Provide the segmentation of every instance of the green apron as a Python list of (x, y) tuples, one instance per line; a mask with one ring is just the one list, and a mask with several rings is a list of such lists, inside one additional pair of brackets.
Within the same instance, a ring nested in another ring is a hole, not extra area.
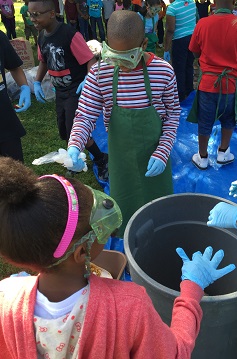
[(159, 115), (152, 104), (152, 98), (150, 84), (147, 70), (144, 59), (142, 57), (144, 78), (147, 95), (150, 101), (150, 106), (144, 109), (128, 109), (117, 106), (117, 95), (119, 68), (115, 68), (113, 80), (113, 106), (109, 124), (108, 135), (109, 168), (110, 188), (110, 194), (117, 202), (121, 209), (123, 217), (123, 223), (119, 231), (120, 237), (123, 237), (124, 230), (128, 221), (137, 209), (154, 199), (173, 193), (171, 165), (170, 159), (168, 160), (165, 171), (160, 175), (153, 177), (145, 177), (145, 175), (150, 157), (157, 147), (162, 131), (162, 123)]
[[(156, 54), (156, 45), (158, 41), (158, 38), (155, 32), (154, 31), (154, 18), (152, 17), (153, 28), (153, 32), (151, 33), (145, 33), (145, 37), (149, 40), (148, 41), (146, 49), (147, 52), (151, 52), (155, 54)], [(144, 28), (145, 28), (146, 20), (145, 16), (143, 19), (144, 24)]]
[[(200, 82), (202, 77), (202, 74), (213, 75), (217, 76), (217, 80), (215, 81), (214, 86), (215, 87), (219, 86), (220, 90), (219, 89), (219, 94), (216, 111), (215, 117), (215, 121), (219, 119), (224, 113), (228, 103), (228, 79), (233, 77), (236, 81), (235, 88), (235, 120), (237, 123), (237, 78), (234, 76), (230, 75), (231, 70), (224, 69), (222, 73), (220, 74), (209, 72), (200, 73), (197, 85), (199, 87)], [(191, 109), (187, 117), (187, 121), (189, 122), (196, 123), (198, 122), (198, 96), (199, 90), (197, 89)], [(226, 97), (224, 110), (220, 115), (219, 112), (219, 106), (221, 98), (222, 92), (222, 79), (224, 78), (226, 79), (227, 87), (227, 95)]]

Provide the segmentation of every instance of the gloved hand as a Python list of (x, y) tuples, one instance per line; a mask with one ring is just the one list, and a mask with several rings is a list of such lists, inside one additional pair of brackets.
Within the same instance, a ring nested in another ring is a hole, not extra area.
[(84, 87), (86, 80), (87, 76), (85, 76), (84, 80), (80, 83), (77, 89), (76, 94), (77, 94), (81, 93)]
[(209, 214), (207, 225), (212, 227), (231, 228), (237, 228), (236, 222), (237, 220), (237, 206), (222, 202), (219, 202), (210, 212), (210, 216)]
[(35, 81), (34, 84), (34, 91), (37, 101), (42, 102), (40, 103), (45, 103), (45, 96), (42, 88), (41, 83), (40, 81)]
[(73, 167), (67, 167), (67, 169), (71, 171), (78, 172), (82, 171), (85, 166), (85, 162), (80, 158), (78, 158), (80, 154), (80, 152), (78, 148), (74, 146), (70, 146), (67, 151), (72, 160), (73, 164)]
[(32, 276), (30, 274), (24, 271), (14, 274), (10, 275), (10, 277), (17, 277), (28, 276)]
[(160, 159), (154, 159), (152, 156), (149, 160), (147, 168), (147, 172), (145, 174), (146, 177), (151, 177), (156, 176), (160, 174), (164, 171), (166, 166), (165, 165)]
[(169, 62), (171, 58), (170, 57), (170, 53), (171, 52), (167, 51), (165, 52), (164, 53), (164, 60), (168, 62)]
[(229, 195), (235, 197), (237, 197), (237, 180), (232, 182), (230, 187), (229, 190)]
[(31, 106), (31, 94), (30, 87), (27, 85), (22, 85), (21, 88), (20, 96), (18, 105), (20, 108), (15, 110), (16, 112), (20, 112), (25, 111)]
[(185, 252), (182, 248), (177, 248), (176, 251), (183, 261), (182, 272), (181, 280), (189, 280), (194, 282), (200, 286), (203, 290), (212, 283), (218, 279), (229, 273), (235, 269), (235, 265), (231, 264), (221, 269), (216, 269), (221, 262), (224, 256), (224, 251), (220, 250), (216, 252), (212, 259), (211, 259), (213, 251), (212, 247), (208, 246), (205, 250), (203, 254), (199, 251), (194, 253), (192, 256), (192, 260), (189, 259)]

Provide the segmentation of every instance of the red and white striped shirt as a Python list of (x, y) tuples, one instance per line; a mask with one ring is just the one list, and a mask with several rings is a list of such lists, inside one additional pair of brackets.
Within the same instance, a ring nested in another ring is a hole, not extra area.
[[(79, 104), (74, 121), (69, 142), (69, 146), (76, 146), (81, 151), (84, 149), (91, 132), (95, 129), (96, 121), (103, 109), (105, 127), (107, 131), (113, 104), (112, 89), (114, 67), (107, 65), (102, 60), (98, 74), (98, 64), (95, 64), (90, 70), (83, 90), (79, 100)], [(162, 121), (162, 134), (159, 140), (158, 146), (152, 155), (156, 160), (158, 158), (166, 164), (174, 143), (179, 123), (179, 118), (181, 110), (178, 97), (176, 78), (172, 66), (162, 59), (150, 53), (150, 57), (146, 65), (150, 81), (152, 94), (152, 104), (159, 114)], [(125, 72), (119, 71), (117, 97), (117, 105), (124, 108), (133, 109), (141, 109), (149, 107), (150, 103), (146, 93), (142, 66), (130, 72)]]

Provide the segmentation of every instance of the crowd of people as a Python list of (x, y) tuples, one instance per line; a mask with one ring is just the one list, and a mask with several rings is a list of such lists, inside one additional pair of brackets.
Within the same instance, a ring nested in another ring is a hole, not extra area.
[[(0, 31), (0, 108), (1, 112), (0, 163), (0, 254), (7, 262), (40, 274), (23, 277), (10, 277), (0, 282), (0, 344), (2, 357), (7, 358), (32, 358), (129, 359), (158, 357), (162, 359), (190, 359), (199, 332), (202, 315), (200, 303), (206, 287), (236, 269), (234, 263), (218, 269), (224, 255), (223, 249), (214, 253), (210, 246), (202, 252), (195, 252), (190, 260), (182, 247), (175, 250), (182, 261), (180, 293), (174, 303), (171, 327), (164, 324), (144, 289), (136, 284), (97, 277), (91, 273), (90, 263), (102, 250), (109, 236), (116, 231), (122, 239), (128, 221), (137, 209), (154, 199), (173, 193), (172, 174), (170, 155), (176, 138), (182, 102), (193, 90), (193, 56), (199, 58), (201, 74), (193, 110), (189, 113), (189, 120), (198, 122), (199, 152), (192, 157), (193, 164), (201, 170), (208, 169), (207, 145), (212, 127), (216, 119), (221, 120), (222, 138), (217, 154), (217, 163), (227, 165), (234, 161), (234, 156), (230, 151), (230, 141), (236, 122), (237, 36), (237, 19), (233, 13), (234, 0), (216, 0), (214, 14), (207, 14), (208, 2), (196, 3), (192, 0), (175, 0), (167, 7), (162, 0), (148, 0), (143, 4), (138, 1), (119, 1), (109, 5), (110, 0), (88, 0), (86, 4), (80, 0), (66, 0), (65, 4), (55, 0), (27, 0), (21, 10), (26, 37), (37, 35), (39, 66), (34, 85), (35, 98), (44, 105), (45, 97), (41, 84), (47, 70), (56, 92), (56, 111), (59, 134), (66, 143), (73, 166), (68, 168), (72, 173), (82, 171), (85, 164), (79, 157), (85, 147), (92, 153), (95, 163), (101, 166), (101, 177), (110, 182), (110, 196), (89, 187), (74, 178), (69, 179), (56, 175), (46, 175), (39, 178), (24, 164), (20, 138), (26, 133), (15, 112), (27, 111), (31, 104), (30, 90), (21, 66), (22, 62), (8, 40), (16, 35), (8, 30), (6, 35)], [(226, 203), (220, 203), (211, 210), (207, 225), (237, 228), (237, 207)], [(108, 135), (108, 154), (102, 153), (91, 136), (101, 112)], [(7, 94), (5, 69), (9, 70), (20, 88), (19, 108), (14, 111)], [(89, 22), (93, 39), (97, 40), (97, 32), (103, 44), (99, 60), (93, 54), (86, 42), (90, 37)], [(5, 17), (2, 4), (12, 0), (0, 0), (2, 18), (14, 20), (14, 5), (9, 5), (11, 15)], [(156, 47), (164, 43), (164, 59), (156, 56)], [(229, 192), (236, 197), (237, 184), (233, 182)], [(165, 35), (162, 31), (163, 20), (166, 15)], [(64, 24), (64, 10), (68, 24)]]

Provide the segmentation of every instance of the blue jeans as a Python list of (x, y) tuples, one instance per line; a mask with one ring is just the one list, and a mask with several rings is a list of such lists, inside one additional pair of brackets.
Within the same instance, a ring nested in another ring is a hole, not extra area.
[(103, 25), (102, 18), (100, 17), (96, 18), (94, 17), (90, 17), (91, 30), (92, 30), (93, 39), (98, 40), (96, 32), (96, 24), (98, 25), (99, 33), (101, 41), (105, 41), (105, 33)]
[(86, 20), (83, 18), (82, 17), (78, 17), (80, 32), (84, 38), (86, 40), (84, 41), (89, 41), (88, 23), (88, 20)]
[[(216, 119), (216, 111), (218, 103), (219, 93), (211, 93), (198, 90), (198, 133), (204, 136), (208, 136), (211, 134), (214, 123)], [(221, 94), (221, 99), (219, 104), (218, 113), (217, 115), (221, 117), (219, 119), (222, 128), (227, 129), (234, 129), (236, 125), (235, 118), (235, 94), (231, 93), (233, 94), (228, 94), (227, 103), (226, 100), (226, 94)]]
[(191, 37), (191, 35), (178, 39), (172, 41), (172, 65), (174, 69), (176, 75), (179, 100), (182, 101), (193, 91), (193, 67), (194, 57), (192, 53), (188, 48)]

